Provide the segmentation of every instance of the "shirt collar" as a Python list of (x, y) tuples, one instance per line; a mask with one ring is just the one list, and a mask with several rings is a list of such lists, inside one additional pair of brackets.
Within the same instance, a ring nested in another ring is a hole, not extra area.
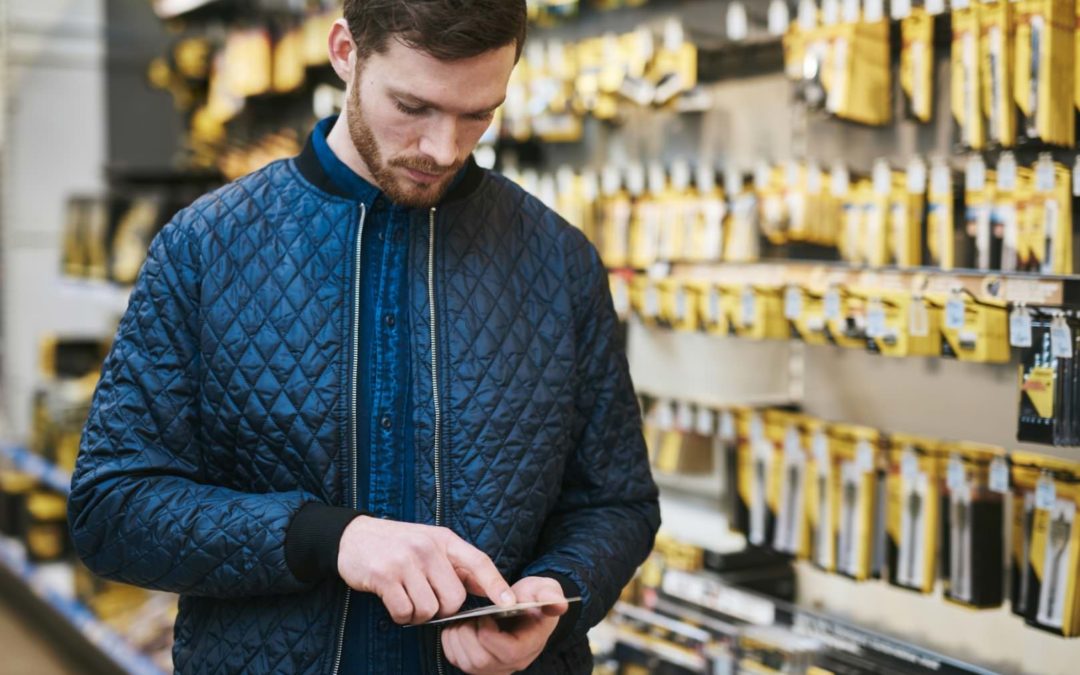
[(372, 205), (381, 194), (380, 189), (362, 177), (349, 167), (333, 152), (328, 143), (327, 137), (339, 117), (335, 115), (325, 118), (318, 123), (312, 133), (312, 141), (318, 160), (324, 171), (337, 188), (350, 198)]

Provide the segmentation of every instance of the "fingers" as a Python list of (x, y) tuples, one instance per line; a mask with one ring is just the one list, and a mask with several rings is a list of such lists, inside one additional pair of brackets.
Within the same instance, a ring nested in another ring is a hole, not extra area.
[(413, 610), (407, 622), (414, 624), (424, 623), (434, 617), (440, 610), (440, 604), (426, 575), (419, 568), (414, 567), (404, 570), (404, 588), (409, 597)]
[(543, 615), (551, 617), (557, 617), (566, 613), (570, 606), (565, 600), (561, 585), (553, 579), (545, 577), (526, 577), (518, 582), (513, 588), (519, 602), (557, 602), (558, 604), (546, 606), (540, 610)]
[[(469, 621), (460, 626), (459, 640), (461, 646), (473, 668), (472, 672), (476, 673), (480, 672), (485, 673), (503, 671), (507, 670), (503, 665), (500, 659), (482, 644), (479, 635), (479, 622)], [(490, 623), (495, 624), (489, 620)]]
[(459, 611), (465, 601), (467, 595), (465, 585), (458, 577), (450, 563), (445, 559), (440, 558), (432, 562), (428, 570), (428, 579), (438, 601), (438, 617), (444, 617), (449, 616)]
[(402, 625), (409, 623), (413, 615), (414, 609), (411, 601), (403, 586), (399, 585), (389, 585), (384, 588), (380, 594), (383, 604), (387, 609), (395, 623)]
[(501, 606), (507, 606), (516, 603), (515, 595), (492, 561), (484, 553), (452, 534), (453, 538), (447, 544), (447, 555), (465, 586), (470, 592), (486, 596), (494, 603)]
[(471, 654), (463, 647), (461, 637), (463, 627), (456, 626), (442, 630), (441, 637), (444, 653), (449, 662), (454, 666), (467, 673), (471, 673), (475, 671), (475, 666), (471, 658)]

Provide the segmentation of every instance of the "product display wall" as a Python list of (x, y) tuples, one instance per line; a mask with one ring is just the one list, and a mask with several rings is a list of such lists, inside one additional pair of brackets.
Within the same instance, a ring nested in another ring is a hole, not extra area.
[[(984, 672), (1067, 673), (1080, 629), (1079, 421), (1073, 419), (1080, 284), (1074, 274), (1079, 186), (1075, 147), (1080, 7), (1071, 0), (913, 2), (655, 0), (618, 2), (531, 2), (532, 36), (478, 157), (521, 183), (592, 239), (609, 269), (614, 306), (627, 325), (629, 362), (641, 398), (651, 462), (661, 491), (666, 533), (610, 618), (592, 634), (600, 672)], [(154, 4), (172, 39), (145, 71), (149, 85), (167, 91), (185, 121), (182, 153), (168, 172), (112, 171), (108, 191), (69, 196), (58, 266), (65, 277), (92, 283), (105, 314), (116, 317), (152, 237), (175, 211), (209, 188), (296, 152), (313, 122), (339, 108), (342, 88), (325, 59), (325, 33), (339, 11), (335, 3), (226, 2)], [(11, 569), (70, 560), (57, 512), (107, 340), (53, 333), (40, 341), (40, 375), (27, 450), (11, 450), (0, 477), (0, 523)], [(100, 582), (76, 567), (74, 601), (123, 635), (113, 656), (128, 670), (150, 668), (131, 645), (167, 664), (168, 630), (176, 599)]]

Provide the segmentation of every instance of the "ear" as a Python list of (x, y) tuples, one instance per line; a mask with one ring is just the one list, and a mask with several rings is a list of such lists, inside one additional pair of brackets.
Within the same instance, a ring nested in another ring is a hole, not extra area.
[(346, 20), (342, 18), (335, 21), (330, 31), (328, 39), (328, 46), (330, 62), (335, 72), (347, 85), (352, 82), (353, 70), (356, 64), (356, 50)]

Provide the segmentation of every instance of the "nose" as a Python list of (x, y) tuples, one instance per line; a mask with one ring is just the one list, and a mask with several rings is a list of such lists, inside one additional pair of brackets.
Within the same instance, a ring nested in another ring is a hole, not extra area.
[(421, 139), (419, 151), (429, 157), (443, 167), (453, 166), (457, 159), (457, 121), (452, 115), (444, 115), (435, 120)]

